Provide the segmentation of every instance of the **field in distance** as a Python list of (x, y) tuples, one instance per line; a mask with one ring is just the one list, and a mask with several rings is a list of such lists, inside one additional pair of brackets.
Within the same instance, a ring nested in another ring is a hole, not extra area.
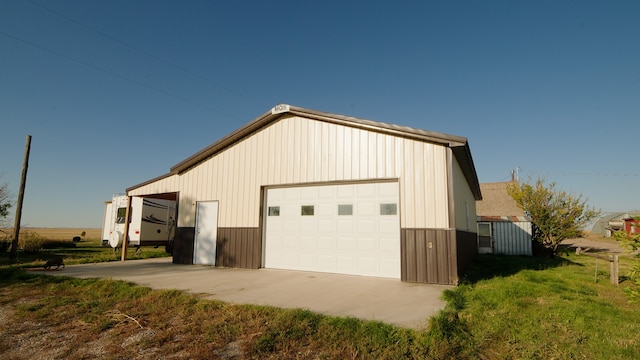
[[(47, 228), (27, 227), (25, 228), (21, 228), (21, 233), (27, 231), (36, 233), (48, 240), (72, 240), (73, 237), (80, 236), (82, 237), (82, 233), (85, 232), (84, 240), (101, 239), (101, 229), (89, 228)], [(4, 234), (13, 234), (13, 229), (1, 229)]]

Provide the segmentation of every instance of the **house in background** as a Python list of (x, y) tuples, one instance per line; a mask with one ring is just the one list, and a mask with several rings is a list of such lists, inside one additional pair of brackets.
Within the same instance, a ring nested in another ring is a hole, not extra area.
[(482, 198), (467, 138), (311, 110), (281, 104), (223, 138), (172, 167), (168, 173), (127, 189), (127, 196), (173, 199), (178, 203), (177, 227), (173, 247), (173, 263), (202, 264), (229, 267), (286, 269), (394, 278), (412, 282), (456, 284), (461, 274), (477, 253), (476, 201)]
[(500, 182), (496, 183), (484, 183), (480, 184), (483, 199), (476, 202), (476, 208), (478, 225), (478, 253), (483, 254), (526, 255), (532, 255), (532, 223), (525, 215), (524, 211), (518, 207), (515, 201), (507, 192), (507, 186), (510, 182)]
[(640, 233), (640, 211), (636, 210), (624, 213), (623, 212), (611, 213), (607, 213), (601, 216), (594, 224), (591, 230), (591, 233), (601, 235), (605, 237), (612, 237), (615, 232), (620, 231), (624, 231), (629, 235)]

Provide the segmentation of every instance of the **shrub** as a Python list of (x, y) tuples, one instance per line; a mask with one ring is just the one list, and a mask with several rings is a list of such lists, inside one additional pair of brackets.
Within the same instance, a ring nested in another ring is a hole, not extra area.
[(30, 231), (26, 231), (20, 234), (19, 243), (19, 247), (22, 248), (25, 253), (38, 253), (42, 248), (45, 242), (45, 238), (39, 234), (35, 232)]

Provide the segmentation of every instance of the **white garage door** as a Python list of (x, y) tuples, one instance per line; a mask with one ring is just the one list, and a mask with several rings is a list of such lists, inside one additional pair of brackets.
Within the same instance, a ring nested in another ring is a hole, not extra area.
[(395, 278), (400, 278), (400, 249), (399, 190), (397, 182), (312, 186), (268, 189), (266, 193), (265, 219), (265, 267), (270, 268), (325, 272)]

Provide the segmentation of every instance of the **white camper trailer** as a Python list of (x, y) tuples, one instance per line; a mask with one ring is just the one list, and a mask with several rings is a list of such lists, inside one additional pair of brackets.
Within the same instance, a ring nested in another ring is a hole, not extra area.
[[(131, 204), (128, 242), (128, 246), (155, 246), (166, 245), (169, 250), (174, 237), (176, 213), (176, 202), (171, 200), (135, 197), (131, 197)], [(108, 244), (115, 249), (122, 245), (127, 204), (127, 195), (114, 195), (111, 202), (105, 202), (102, 240), (104, 245)]]

